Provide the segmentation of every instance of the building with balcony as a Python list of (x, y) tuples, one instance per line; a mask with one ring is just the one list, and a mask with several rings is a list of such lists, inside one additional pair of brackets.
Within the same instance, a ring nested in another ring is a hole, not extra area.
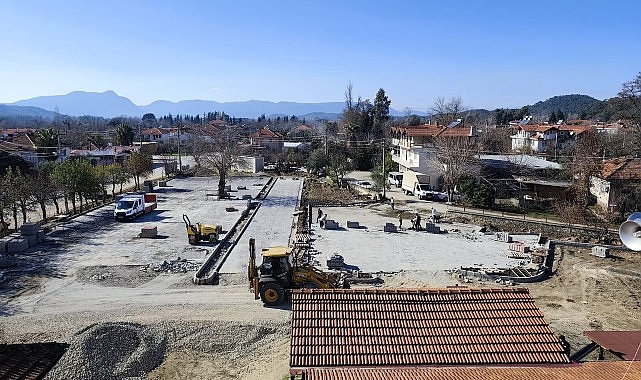
[(435, 166), (437, 162), (437, 151), (434, 140), (441, 137), (446, 138), (474, 139), (478, 136), (475, 126), (468, 127), (457, 125), (450, 128), (431, 124), (424, 124), (426, 125), (395, 127), (391, 128), (390, 133), (393, 148), (392, 159), (394, 162), (398, 163), (400, 172), (410, 171), (409, 170), (427, 175), (429, 178), (431, 188), (440, 189), (442, 186), (440, 173)]

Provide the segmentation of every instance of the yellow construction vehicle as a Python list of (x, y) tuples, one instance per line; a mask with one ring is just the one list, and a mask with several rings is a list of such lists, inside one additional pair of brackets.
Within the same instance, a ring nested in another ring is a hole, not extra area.
[(256, 264), (255, 241), (252, 237), (249, 242), (249, 254), (248, 277), (250, 290), (254, 293), (255, 299), (260, 298), (266, 306), (275, 306), (284, 302), (286, 295), (286, 290), (304, 288), (319, 288), (323, 289), (348, 287), (348, 283), (345, 279), (345, 275), (339, 272), (324, 272), (307, 263), (297, 263), (300, 259), (294, 252), (294, 248), (283, 246), (276, 246), (262, 250), (263, 261), (259, 268)]
[(222, 227), (219, 225), (212, 225), (206, 224), (196, 223), (196, 225), (192, 225), (187, 215), (183, 214), (183, 219), (186, 227), (189, 244), (196, 244), (201, 241), (217, 242), (222, 231)]

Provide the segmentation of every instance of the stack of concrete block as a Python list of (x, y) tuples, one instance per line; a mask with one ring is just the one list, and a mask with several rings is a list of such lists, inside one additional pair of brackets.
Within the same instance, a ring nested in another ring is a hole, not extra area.
[(357, 221), (348, 221), (346, 222), (347, 228), (359, 228), (359, 222)]
[(140, 238), (153, 238), (157, 236), (157, 226), (145, 226), (141, 228), (141, 232), (139, 235)]
[(509, 243), (512, 243), (512, 238), (508, 232), (496, 232), (495, 236), (498, 241)]
[(509, 248), (507, 248), (511, 251), (521, 253), (526, 253), (530, 252), (530, 247), (520, 242), (516, 242), (514, 243), (510, 243)]
[(384, 227), (384, 232), (397, 232), (397, 227), (395, 224), (391, 223), (386, 223)]
[(324, 227), (326, 230), (337, 229), (339, 228), (339, 223), (333, 220), (327, 219), (324, 223)]
[(440, 234), (440, 227), (435, 225), (434, 223), (429, 223), (428, 221), (425, 228), (426, 232), (434, 234)]
[(40, 230), (38, 223), (26, 223), (21, 226), (20, 231), (12, 234), (0, 241), (0, 252), (4, 252), (12, 254), (21, 252), (42, 242), (45, 236), (44, 231)]
[(591, 251), (591, 255), (596, 256), (601, 258), (605, 258), (609, 257), (609, 248), (601, 246), (594, 246)]

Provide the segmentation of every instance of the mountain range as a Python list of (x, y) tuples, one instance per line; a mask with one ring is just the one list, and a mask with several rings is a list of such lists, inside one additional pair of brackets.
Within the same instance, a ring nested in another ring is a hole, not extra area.
[[(52, 120), (56, 114), (71, 116), (95, 116), (109, 118), (122, 116), (139, 117), (147, 113), (152, 113), (158, 117), (170, 114), (175, 115), (188, 115), (193, 116), (216, 111), (238, 118), (257, 118), (262, 115), (272, 118), (295, 115), (300, 119), (312, 120), (323, 119), (333, 120), (338, 118), (343, 111), (345, 104), (341, 102), (309, 103), (287, 102), (275, 102), (255, 100), (236, 102), (220, 102), (204, 100), (189, 100), (174, 102), (159, 100), (144, 106), (137, 105), (127, 98), (110, 91), (100, 93), (77, 91), (65, 95), (43, 96), (19, 101), (9, 104), (0, 104), (0, 117), (28, 118), (35, 117)], [(561, 110), (566, 114), (577, 114), (583, 110), (592, 108), (601, 101), (585, 95), (562, 95), (538, 102), (528, 107), (531, 114), (547, 117), (552, 111)], [(403, 116), (403, 112), (390, 108), (390, 115), (394, 117)], [(419, 116), (426, 116), (425, 112), (413, 112)], [(486, 110), (471, 110), (477, 112), (482, 111), (486, 113), (491, 112)]]
[[(65, 95), (43, 96), (18, 101), (10, 104), (0, 105), (5, 107), (11, 107), (15, 113), (20, 111), (20, 107), (36, 107), (56, 113), (71, 116), (83, 116), (88, 115), (108, 118), (122, 116), (139, 117), (147, 113), (152, 113), (157, 116), (171, 115), (201, 115), (205, 113), (218, 111), (234, 117), (247, 118), (256, 118), (262, 115), (270, 116), (288, 116), (295, 115), (299, 118), (322, 118), (335, 119), (343, 112), (344, 102), (307, 103), (287, 102), (274, 102), (255, 100), (236, 102), (220, 102), (204, 100), (188, 100), (177, 102), (162, 100), (155, 101), (148, 105), (142, 106), (137, 105), (127, 98), (110, 91), (100, 93), (77, 91)], [(402, 112), (390, 108), (390, 115), (395, 116), (401, 116)], [(34, 110), (24, 110), (27, 115)], [(3, 113), (3, 108), (0, 108), (0, 117)], [(37, 116), (46, 117), (44, 113)]]

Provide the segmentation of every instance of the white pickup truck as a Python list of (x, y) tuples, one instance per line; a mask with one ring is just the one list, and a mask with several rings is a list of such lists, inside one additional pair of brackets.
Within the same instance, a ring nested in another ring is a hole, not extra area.
[(113, 214), (115, 219), (119, 221), (126, 220), (133, 220), (139, 216), (150, 212), (156, 209), (157, 206), (155, 194), (127, 194), (120, 198), (120, 200), (116, 203)]

